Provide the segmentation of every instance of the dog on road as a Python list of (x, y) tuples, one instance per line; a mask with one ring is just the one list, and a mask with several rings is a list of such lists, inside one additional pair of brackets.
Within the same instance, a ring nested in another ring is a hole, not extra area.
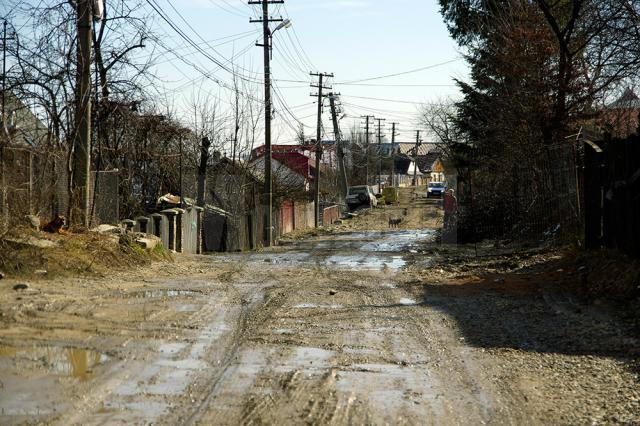
[(400, 223), (401, 223), (402, 219), (400, 218), (394, 217), (390, 217), (388, 222), (389, 224), (389, 228), (397, 228)]

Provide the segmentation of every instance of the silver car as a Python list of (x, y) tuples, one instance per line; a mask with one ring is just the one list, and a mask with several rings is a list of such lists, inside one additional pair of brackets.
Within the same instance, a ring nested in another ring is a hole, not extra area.
[(371, 207), (377, 206), (378, 202), (376, 197), (371, 186), (363, 185), (355, 186), (349, 187), (348, 193), (346, 199), (348, 207), (352, 210), (358, 207), (363, 205)]

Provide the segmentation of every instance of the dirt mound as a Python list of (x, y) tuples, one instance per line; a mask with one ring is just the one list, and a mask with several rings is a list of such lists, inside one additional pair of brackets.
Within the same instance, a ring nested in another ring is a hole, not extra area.
[(25, 228), (17, 228), (0, 237), (0, 258), (1, 272), (7, 276), (17, 278), (53, 277), (89, 274), (103, 275), (114, 269), (124, 269), (149, 263), (154, 260), (170, 259), (168, 252), (161, 246), (149, 251), (143, 249), (130, 238), (124, 236), (99, 234), (94, 232), (78, 233), (52, 234)]

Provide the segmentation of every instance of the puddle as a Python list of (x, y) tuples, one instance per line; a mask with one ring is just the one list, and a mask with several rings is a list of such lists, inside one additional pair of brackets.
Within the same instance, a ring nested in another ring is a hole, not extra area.
[(335, 255), (329, 257), (325, 260), (325, 264), (329, 266), (334, 266), (351, 269), (366, 270), (382, 270), (386, 268), (394, 270), (398, 270), (406, 265), (406, 261), (400, 256), (392, 256), (384, 257), (361, 255)]
[(192, 297), (201, 294), (200, 292), (190, 290), (157, 289), (153, 290), (138, 291), (127, 293), (123, 293), (123, 297), (136, 298), (171, 298), (184, 296), (185, 297)]
[(363, 245), (358, 248), (363, 251), (382, 252), (397, 252), (408, 251), (414, 253), (417, 251), (409, 249), (416, 243), (426, 240), (432, 240), (435, 236), (435, 230), (414, 230), (416, 231), (407, 230), (381, 234), (381, 238)]
[(304, 262), (310, 257), (310, 253), (294, 252), (289, 252), (285, 254), (255, 254), (251, 256), (252, 261), (263, 262), (266, 264), (277, 265), (289, 265)]
[(93, 374), (93, 369), (98, 365), (105, 363), (110, 358), (105, 354), (89, 350), (76, 348), (52, 347), (23, 347), (0, 346), (0, 366), (7, 362), (11, 362), (13, 369), (20, 371), (35, 369), (43, 369), (52, 374), (73, 377), (83, 381), (90, 379)]
[(399, 303), (402, 305), (409, 306), (416, 305), (418, 304), (415, 300), (407, 298), (402, 298)]
[(339, 309), (343, 308), (343, 305), (336, 304), (330, 305), (321, 305), (309, 303), (304, 303), (293, 306), (293, 308), (298, 309), (323, 308), (321, 309)]
[(184, 313), (197, 312), (201, 307), (201, 305), (189, 304), (180, 304), (175, 307), (176, 312), (186, 312)]

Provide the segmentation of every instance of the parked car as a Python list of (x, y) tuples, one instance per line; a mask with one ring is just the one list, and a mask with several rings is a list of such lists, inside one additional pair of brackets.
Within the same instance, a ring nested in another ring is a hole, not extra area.
[(375, 195), (371, 186), (363, 185), (355, 186), (349, 187), (348, 193), (346, 199), (348, 207), (352, 210), (360, 206), (365, 206), (374, 207), (378, 205), (378, 201)]
[(427, 198), (434, 197), (441, 197), (443, 196), (445, 191), (446, 191), (446, 186), (444, 182), (430, 182), (429, 184), (428, 182), (427, 194)]

